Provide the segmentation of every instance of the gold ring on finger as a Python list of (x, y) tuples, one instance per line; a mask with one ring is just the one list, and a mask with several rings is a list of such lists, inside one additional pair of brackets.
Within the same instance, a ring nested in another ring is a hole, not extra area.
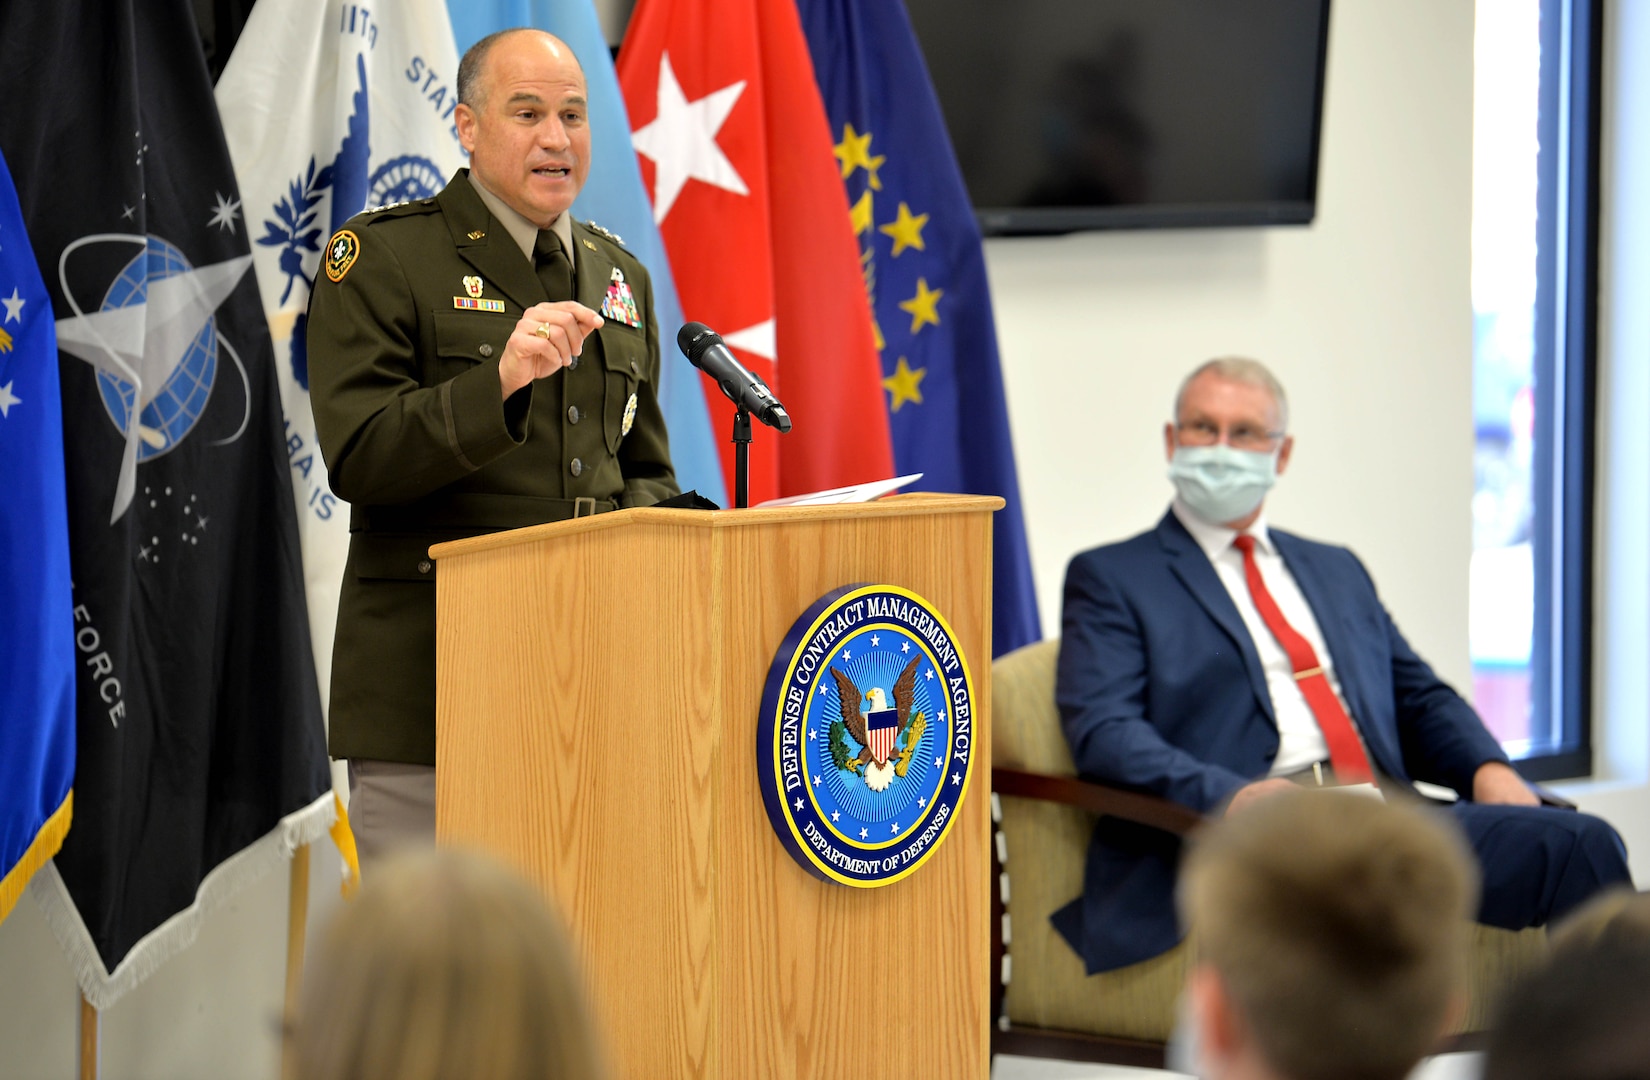
[(549, 323), (541, 323), (533, 332), (540, 338), (546, 340), (550, 337), (550, 332), (551, 328)]

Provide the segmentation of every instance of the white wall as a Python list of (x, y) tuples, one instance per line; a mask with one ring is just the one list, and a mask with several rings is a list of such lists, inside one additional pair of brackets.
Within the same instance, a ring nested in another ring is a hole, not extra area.
[[(1404, 631), (1445, 677), (1466, 689), (1471, 467), (1469, 238), (1472, 65), (1471, 0), (1338, 0), (1334, 7), (1318, 220), (1310, 228), (1126, 233), (990, 241), (987, 250), (1045, 630), (1057, 634), (1061, 574), (1073, 552), (1150, 527), (1168, 502), (1160, 433), (1179, 376), (1205, 357), (1234, 351), (1262, 357), (1280, 373), (1293, 399), (1296, 463), (1269, 503), (1274, 522), (1309, 535), (1350, 543), (1365, 559)], [(1621, 234), (1606, 250), (1601, 430), (1599, 708), (1604, 782), (1566, 787), (1627, 834), (1639, 881), (1650, 881), (1650, 756), (1645, 717), (1650, 714), (1650, 442), (1645, 433), (1650, 393), (1650, 193), (1650, 76), (1621, 57), (1650, 57), (1650, 13), (1622, 2), (1611, 8), (1612, 83), (1605, 226)], [(286, 880), (278, 874), (250, 889), (209, 923), (199, 943), (106, 1014), (104, 1078), (273, 1078), (284, 959)], [(0, 1074), (22, 1080), (73, 1075), (77, 998), (67, 968), (30, 900), (0, 926)], [(311, 900), (318, 911), (336, 904), (336, 859), (320, 844)]]
[[(206, 920), (198, 940), (101, 1016), (101, 1080), (273, 1080), (278, 1076), (279, 1034), (284, 987), (289, 874), (280, 870), (244, 890)], [(0, 1076), (8, 1080), (66, 1080), (77, 1075), (79, 998), (70, 970), (34, 901), (26, 896), (0, 927)], [(312, 846), (308, 944), (313, 945), (316, 930), (339, 903), (340, 862), (329, 840)]]
[(1473, 15), (1470, 0), (1341, 0), (1332, 13), (1318, 218), (1310, 227), (1086, 234), (1063, 238), (992, 240), (987, 252), (1045, 630), (1058, 634), (1059, 593), (1065, 562), (1078, 550), (1148, 528), (1163, 512), (1170, 496), (1160, 434), (1181, 376), (1210, 356), (1237, 352), (1262, 358), (1279, 374), (1291, 396), (1295, 462), (1268, 502), (1270, 520), (1298, 532), (1348, 543), (1365, 559), (1403, 630), (1448, 680), (1468, 686), (1467, 594), (1472, 492), (1470, 233)]

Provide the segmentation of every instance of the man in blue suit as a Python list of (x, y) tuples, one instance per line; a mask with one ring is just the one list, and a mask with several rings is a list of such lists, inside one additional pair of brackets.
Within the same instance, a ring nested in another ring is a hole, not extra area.
[[(1443, 785), (1462, 797), (1451, 809), (1479, 860), (1484, 882), (1479, 922), (1511, 929), (1542, 925), (1609, 884), (1629, 881), (1625, 849), (1611, 826), (1588, 815), (1541, 806), (1471, 707), (1412, 651), (1385, 610), (1365, 568), (1350, 551), (1267, 528), (1264, 496), (1291, 460), (1286, 396), (1274, 376), (1258, 361), (1230, 358), (1206, 362), (1183, 382), (1164, 438), (1177, 498), (1155, 530), (1075, 556), (1067, 570), (1056, 695), (1077, 768), (1086, 777), (1158, 795), (1209, 815), (1230, 813), (1300, 783), (1356, 783), (1374, 778), (1389, 797), (1410, 793), (1413, 780)], [(1181, 937), (1172, 900), (1181, 848), (1177, 837), (1145, 826), (1103, 817), (1096, 826), (1086, 865), (1084, 894), (1052, 917), (1092, 974), (1146, 960), (1173, 947)]]

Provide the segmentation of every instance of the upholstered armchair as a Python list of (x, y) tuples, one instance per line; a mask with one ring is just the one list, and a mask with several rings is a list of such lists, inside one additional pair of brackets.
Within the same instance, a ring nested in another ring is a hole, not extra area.
[[(1086, 849), (1096, 818), (1108, 814), (1183, 835), (1201, 823), (1200, 814), (1168, 801), (1078, 779), (1061, 727), (1053, 693), (1059, 641), (1032, 644), (996, 660), (993, 666), (993, 810), (999, 877), (994, 1003), (998, 1020), (992, 1035), (992, 1052), (1160, 1067), (1192, 949), (1187, 941), (1159, 957), (1116, 971), (1087, 976), (1081, 960), (1049, 924), (1049, 915), (1081, 893)], [(1469, 1005), (1459, 1032), (1471, 1033), (1484, 1028), (1497, 990), (1539, 959), (1546, 945), (1543, 929), (1510, 932), (1475, 925)]]

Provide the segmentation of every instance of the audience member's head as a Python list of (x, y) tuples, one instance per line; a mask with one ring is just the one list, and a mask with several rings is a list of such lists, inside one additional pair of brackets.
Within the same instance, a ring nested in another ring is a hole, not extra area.
[(1552, 952), (1547, 962), (1527, 975), (1503, 998), (1485, 1057), (1483, 1080), (1650, 1080), (1650, 896), (1624, 889), (1603, 893), (1574, 912), (1551, 934)]
[(504, 867), (481, 854), (427, 848), (394, 856), (377, 866), (354, 902), (346, 905), (325, 933), (306, 979), (304, 997), (291, 1035), (289, 1080), (581, 1080), (604, 1075), (575, 960), (565, 932), (537, 890)]
[(1602, 942), (1624, 945), (1637, 944), (1650, 946), (1650, 894), (1642, 894), (1624, 886), (1601, 892), (1566, 916), (1549, 934), (1549, 941), (1555, 951)]
[(1265, 1077), (1292, 1080), (1401, 1080), (1435, 1044), (1464, 1001), (1466, 933), (1476, 900), (1476, 875), (1464, 842), (1446, 820), (1420, 809), (1347, 794), (1302, 792), (1282, 794), (1207, 827), (1192, 843), (1182, 877), (1180, 900), (1199, 952), (1186, 989), (1201, 1067), (1208, 1077)]

